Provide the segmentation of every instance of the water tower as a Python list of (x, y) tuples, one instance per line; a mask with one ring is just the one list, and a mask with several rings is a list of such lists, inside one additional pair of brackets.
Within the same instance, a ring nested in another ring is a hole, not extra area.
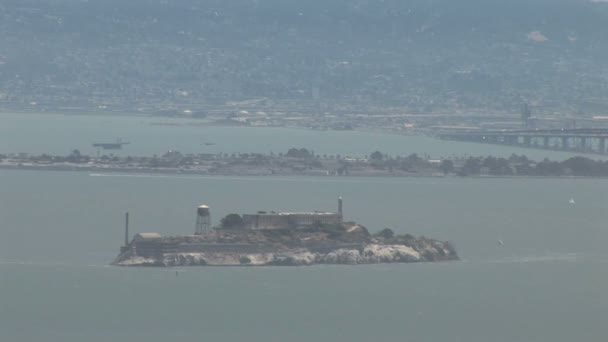
[(197, 208), (197, 215), (195, 233), (197, 235), (203, 234), (203, 232), (209, 231), (211, 227), (211, 223), (210, 212), (209, 207), (206, 205), (202, 205)]

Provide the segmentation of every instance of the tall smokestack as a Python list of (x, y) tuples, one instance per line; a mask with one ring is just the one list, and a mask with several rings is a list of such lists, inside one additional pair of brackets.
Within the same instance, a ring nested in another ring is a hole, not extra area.
[(125, 215), (125, 238), (124, 245), (125, 247), (128, 246), (129, 242), (129, 212), (126, 212)]
[(341, 217), (343, 214), (343, 201), (342, 197), (339, 197), (338, 200), (338, 212)]

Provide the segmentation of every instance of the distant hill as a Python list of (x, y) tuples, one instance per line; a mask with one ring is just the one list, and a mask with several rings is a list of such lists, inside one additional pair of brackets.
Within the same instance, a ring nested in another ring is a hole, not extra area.
[(529, 102), (538, 112), (588, 115), (608, 112), (608, 2), (580, 0), (229, 0), (2, 0), (0, 4), (0, 107), (26, 107), (34, 103), (48, 107), (77, 106), (87, 107), (118, 106), (125, 108), (215, 104), (264, 97), (276, 102), (300, 104), (321, 103), (335, 105), (397, 107), (411, 112), (488, 111), (517, 112), (520, 103)]

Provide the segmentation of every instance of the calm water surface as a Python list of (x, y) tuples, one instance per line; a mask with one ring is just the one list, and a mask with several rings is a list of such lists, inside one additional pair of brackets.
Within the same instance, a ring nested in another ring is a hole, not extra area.
[(98, 151), (90, 145), (95, 142), (114, 142), (118, 138), (132, 143), (121, 150), (100, 151), (117, 155), (160, 155), (169, 150), (177, 150), (183, 153), (253, 153), (285, 152), (291, 147), (304, 147), (322, 153), (362, 156), (377, 150), (394, 155), (407, 155), (413, 153), (439, 158), (444, 157), (470, 155), (479, 156), (492, 155), (508, 157), (513, 153), (524, 154), (531, 158), (541, 160), (547, 157), (553, 160), (561, 160), (575, 155), (570, 153), (468, 143), (439, 141), (425, 136), (408, 136), (350, 131), (319, 131), (277, 128), (222, 127), (191, 125), (187, 123), (200, 123), (194, 120), (158, 118), (150, 117), (35, 114), (0, 114), (0, 153), (15, 153), (20, 152), (40, 154), (45, 153), (64, 155), (68, 154), (74, 149), (79, 149), (82, 153), (93, 155)]
[[(155, 176), (91, 176), (85, 173), (26, 172), (1, 171), (2, 191), (0, 198), (0, 297), (0, 341), (112, 341), (125, 338), (133, 341), (200, 340), (227, 341), (381, 341), (404, 340), (433, 341), (596, 341), (607, 332), (604, 315), (608, 306), (608, 253), (604, 250), (608, 235), (605, 225), (607, 180), (482, 179), (254, 178)], [(108, 266), (122, 240), (122, 211), (130, 209), (134, 232), (155, 231), (165, 234), (185, 234), (194, 229), (194, 206), (199, 203), (210, 203), (215, 220), (230, 211), (243, 212), (261, 209), (333, 209), (336, 193), (345, 197), (345, 214), (374, 230), (389, 226), (399, 231), (453, 240), (464, 260), (452, 263), (360, 266), (320, 266), (297, 268), (184, 268), (176, 278), (174, 270), (113, 268)], [(574, 206), (567, 202), (572, 196), (577, 200)]]
[[(90, 175), (86, 173), (0, 171), (0, 341), (303, 341), (603, 341), (607, 334), (608, 242), (608, 180), (584, 179), (344, 178), (296, 178)], [(320, 266), (297, 268), (182, 268), (176, 277), (174, 269), (129, 269), (108, 267), (122, 242), (124, 210), (132, 214), (132, 232), (156, 231), (165, 234), (186, 234), (194, 231), (194, 207), (202, 202), (210, 205), (214, 222), (227, 213), (266, 210), (335, 209), (337, 195), (345, 197), (345, 215), (375, 231), (388, 226), (399, 232), (453, 240), (463, 260), (452, 263), (356, 266)], [(38, 120), (1, 116), (0, 145), (5, 152), (62, 153), (81, 146), (84, 151), (92, 140), (122, 137), (134, 141), (127, 151), (153, 154), (177, 140), (174, 147), (187, 152), (193, 141), (212, 140), (219, 151), (281, 151), (283, 146), (304, 146), (331, 153), (367, 153), (375, 148), (395, 154), (428, 150), (430, 154), (480, 154), (477, 145), (444, 143), (421, 137), (403, 137), (351, 132), (313, 132), (292, 130), (153, 126), (138, 118), (114, 118), (40, 119), (47, 127), (34, 127)], [(85, 128), (97, 121), (110, 123), (105, 126)], [(152, 139), (157, 134), (167, 134), (161, 139)]]

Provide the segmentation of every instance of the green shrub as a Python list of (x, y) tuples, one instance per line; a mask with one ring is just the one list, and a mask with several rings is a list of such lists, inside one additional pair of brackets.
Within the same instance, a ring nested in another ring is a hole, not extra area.
[(243, 226), (243, 221), (242, 217), (238, 214), (232, 213), (233, 214), (229, 214), (223, 218), (222, 217), (221, 223), (221, 227), (224, 228), (239, 228)]

